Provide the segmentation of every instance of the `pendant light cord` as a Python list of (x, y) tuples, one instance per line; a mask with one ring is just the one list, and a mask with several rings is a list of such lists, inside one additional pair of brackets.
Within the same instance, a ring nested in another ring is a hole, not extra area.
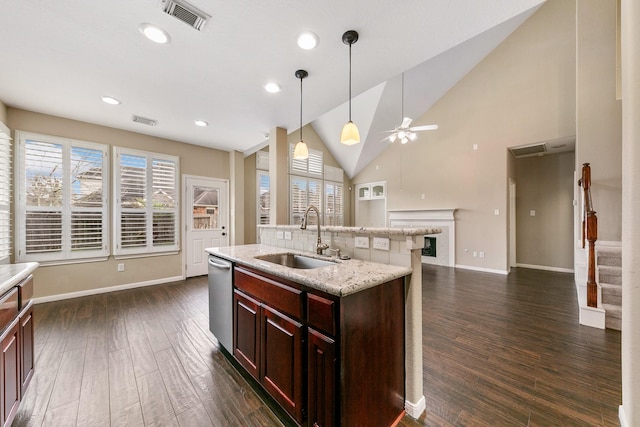
[(352, 89), (351, 84), (352, 76), (351, 78), (352, 70), (352, 59), (351, 52), (352, 44), (350, 41), (349, 46), (349, 119), (350, 123), (352, 121), (351, 116), (351, 97)]
[(302, 85), (303, 77), (301, 77), (300, 80), (300, 141), (302, 141), (302, 122), (303, 118), (302, 109), (303, 105), (302, 98)]
[(401, 88), (401, 122), (404, 121), (404, 72), (402, 73)]

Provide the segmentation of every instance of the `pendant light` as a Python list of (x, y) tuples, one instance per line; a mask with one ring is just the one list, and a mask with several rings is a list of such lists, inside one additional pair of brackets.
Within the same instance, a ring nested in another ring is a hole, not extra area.
[(342, 129), (341, 138), (340, 140), (342, 144), (349, 145), (359, 144), (360, 140), (360, 135), (357, 126), (352, 122), (351, 115), (351, 47), (358, 39), (358, 33), (352, 29), (343, 34), (342, 38), (342, 42), (349, 45), (349, 120)]
[(294, 151), (293, 158), (297, 160), (306, 160), (309, 156), (308, 148), (306, 144), (303, 140), (302, 133), (303, 122), (302, 111), (302, 80), (308, 76), (308, 72), (304, 70), (300, 69), (295, 72), (295, 76), (300, 79), (300, 128), (299, 130), (300, 134), (300, 138), (299, 142), (295, 146)]

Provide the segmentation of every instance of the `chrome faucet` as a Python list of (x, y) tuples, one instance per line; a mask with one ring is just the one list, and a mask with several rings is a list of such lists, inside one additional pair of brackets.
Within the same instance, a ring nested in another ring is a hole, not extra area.
[(322, 243), (321, 239), (320, 220), (320, 216), (319, 211), (314, 205), (310, 205), (306, 208), (301, 224), (300, 229), (305, 230), (307, 229), (308, 219), (308, 214), (310, 210), (314, 210), (317, 216), (317, 228), (318, 232), (316, 248), (316, 254), (323, 255), (323, 250), (328, 249), (329, 245), (325, 243)]

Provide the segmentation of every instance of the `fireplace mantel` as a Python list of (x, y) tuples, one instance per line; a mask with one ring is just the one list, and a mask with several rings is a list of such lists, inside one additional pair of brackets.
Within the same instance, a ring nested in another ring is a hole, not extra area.
[(455, 208), (451, 209), (431, 209), (409, 210), (388, 210), (388, 216), (389, 226), (395, 228), (401, 227), (407, 228), (439, 227), (442, 229), (442, 233), (436, 236), (437, 254), (436, 258), (423, 256), (421, 261), (425, 263), (455, 267)]

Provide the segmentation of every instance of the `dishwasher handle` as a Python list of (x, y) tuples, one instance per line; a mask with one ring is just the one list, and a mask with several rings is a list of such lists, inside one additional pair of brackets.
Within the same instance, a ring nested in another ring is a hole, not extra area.
[(210, 266), (221, 269), (230, 269), (232, 265), (231, 263), (227, 263), (223, 261), (220, 263), (221, 262), (216, 262), (216, 259), (214, 258), (209, 258), (209, 262), (208, 260)]

